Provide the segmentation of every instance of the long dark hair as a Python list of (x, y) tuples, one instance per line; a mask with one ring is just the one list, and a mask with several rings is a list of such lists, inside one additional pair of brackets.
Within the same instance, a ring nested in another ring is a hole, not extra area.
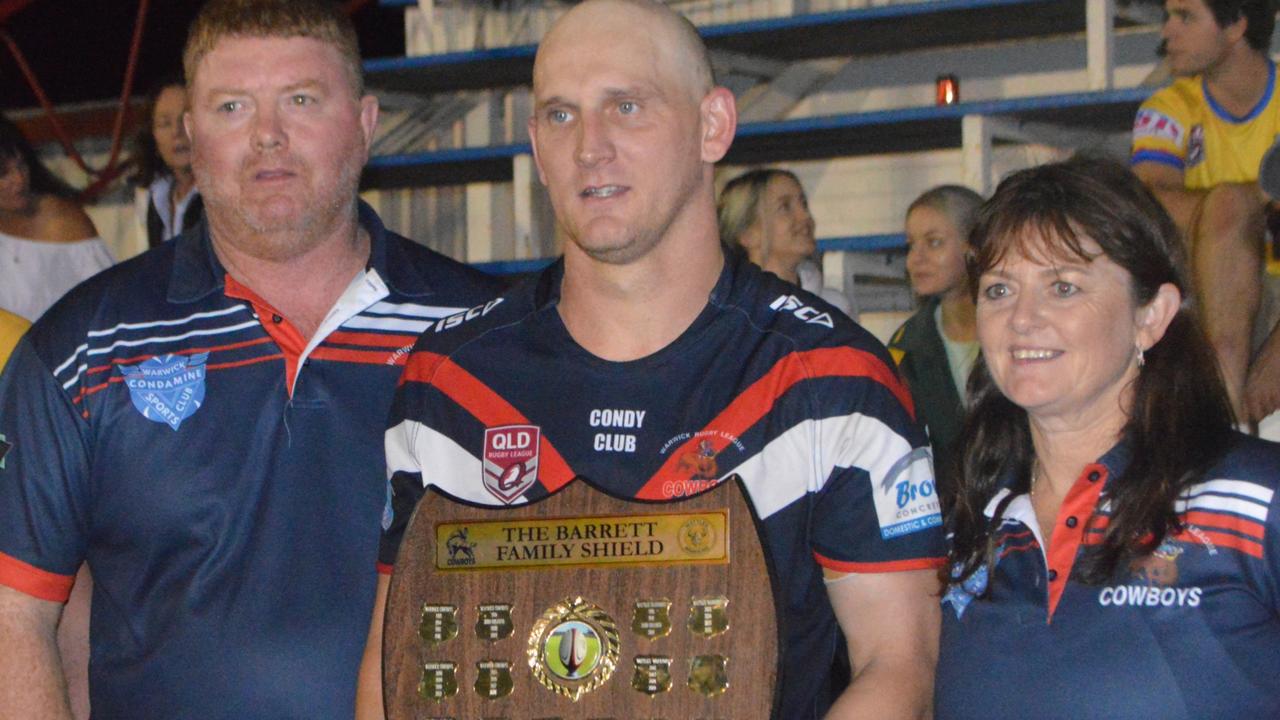
[(155, 106), (161, 94), (170, 87), (177, 87), (185, 90), (185, 85), (181, 75), (175, 71), (166, 74), (157, 81), (148, 94), (143, 118), (134, 138), (134, 161), (137, 169), (131, 180), (137, 186), (146, 188), (157, 178), (172, 173), (160, 156), (154, 138), (153, 129)]
[[(1234, 420), (1216, 358), (1195, 317), (1186, 270), (1184, 247), (1177, 228), (1155, 198), (1127, 168), (1106, 159), (1078, 158), (1037, 167), (1008, 176), (981, 210), (970, 240), (976, 252), (970, 287), (976, 298), (977, 279), (1011, 253), (1031, 254), (1029, 235), (1044, 239), (1053, 255), (1090, 261), (1098, 254), (1084, 251), (1082, 240), (1087, 237), (1099, 245), (1103, 254), (1130, 273), (1132, 298), (1139, 307), (1149, 303), (1163, 284), (1171, 283), (1182, 292), (1183, 302), (1160, 341), (1145, 351), (1145, 362), (1134, 382), (1131, 413), (1122, 433), (1133, 458), (1122, 476), (1108, 482), (1109, 520), (1102, 544), (1090, 548), (1076, 565), (1079, 579), (1092, 585), (1108, 581), (1122, 562), (1151, 552), (1170, 532), (1180, 529), (1174, 501), (1224, 453)], [(992, 568), (1003, 507), (988, 520), (983, 510), (1002, 486), (1016, 494), (1028, 492), (1034, 451), (1026, 412), (1007, 399), (996, 386), (984, 361), (979, 359), (967, 385), (972, 401), (958, 445), (964, 450), (948, 525), (954, 537), (948, 565), (955, 574), (947, 579), (958, 583), (982, 566)]]
[(6, 164), (15, 159), (20, 160), (28, 169), (30, 190), (36, 194), (50, 194), (69, 199), (75, 199), (76, 191), (50, 171), (39, 159), (30, 143), (17, 126), (6, 117), (0, 116), (0, 164)]

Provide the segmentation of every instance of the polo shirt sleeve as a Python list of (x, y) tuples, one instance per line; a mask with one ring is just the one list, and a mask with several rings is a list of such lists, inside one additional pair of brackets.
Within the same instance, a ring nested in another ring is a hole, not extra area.
[(1132, 135), (1131, 165), (1153, 162), (1176, 168), (1180, 171), (1185, 170), (1190, 126), (1190, 118), (1182, 98), (1171, 87), (1155, 94), (1141, 105), (1135, 117)]
[(65, 603), (84, 555), (89, 524), (90, 434), (88, 423), (80, 416), (73, 399), (59, 384), (26, 337), (17, 346), (0, 379), (0, 583), (42, 600)]
[(861, 352), (852, 358), (853, 365), (834, 377), (815, 383), (813, 401), (821, 417), (815, 424), (820, 489), (814, 497), (809, 538), (816, 561), (830, 573), (871, 573), (936, 568), (941, 564), (944, 554), (940, 509), (934, 483), (931, 454), (924, 434), (916, 421), (909, 393), (880, 354)]

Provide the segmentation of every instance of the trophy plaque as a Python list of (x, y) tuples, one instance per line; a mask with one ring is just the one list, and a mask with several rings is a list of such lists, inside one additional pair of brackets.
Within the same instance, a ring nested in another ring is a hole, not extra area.
[(663, 718), (670, 720), (764, 720), (777, 717), (776, 690), (780, 652), (774, 592), (764, 551), (740, 480), (733, 476), (701, 494), (664, 504), (617, 499), (579, 478), (540, 501), (512, 506), (481, 506), (459, 501), (429, 487), (407, 526), (389, 591), (383, 642), (384, 703), (391, 720), (447, 719), (564, 720)]

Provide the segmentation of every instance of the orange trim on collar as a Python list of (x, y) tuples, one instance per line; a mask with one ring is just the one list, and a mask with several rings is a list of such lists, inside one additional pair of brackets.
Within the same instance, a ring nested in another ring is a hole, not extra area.
[(1047, 622), (1051, 622), (1058, 603), (1065, 589), (1087, 529), (1090, 525), (1102, 490), (1108, 475), (1108, 468), (1099, 462), (1086, 466), (1064, 499), (1056, 518), (1046, 554), (1048, 565), (1048, 615)]
[(225, 276), (225, 296), (250, 302), (262, 327), (281, 350), (285, 361), (287, 391), (291, 397), (301, 355), (307, 346), (307, 340), (280, 312), (245, 285), (239, 283), (228, 272)]

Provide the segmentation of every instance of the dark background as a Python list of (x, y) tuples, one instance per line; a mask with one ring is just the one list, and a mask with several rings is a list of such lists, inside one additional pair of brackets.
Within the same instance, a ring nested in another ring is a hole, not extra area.
[[(119, 99), (139, 6), (138, 0), (33, 0), (19, 11), (0, 21), (0, 27), (14, 39), (53, 105), (90, 101)], [(133, 96), (142, 97), (164, 73), (179, 69), (186, 31), (203, 0), (150, 0), (133, 88)], [(353, 13), (364, 58), (404, 55), (403, 8), (385, 8), (374, 0), (343, 4), (360, 6)], [(37, 108), (37, 101), (8, 47), (0, 42), (0, 110)], [(8, 14), (22, 0), (0, 0), (0, 18)]]

